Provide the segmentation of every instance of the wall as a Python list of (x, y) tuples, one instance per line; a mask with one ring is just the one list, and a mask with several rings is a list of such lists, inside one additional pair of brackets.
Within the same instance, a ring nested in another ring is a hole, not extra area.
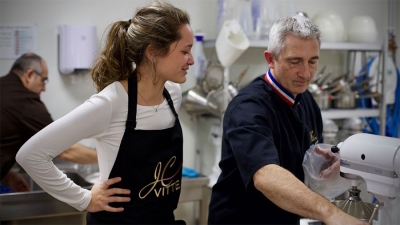
[[(57, 66), (57, 26), (61, 24), (81, 24), (96, 25), (99, 44), (108, 25), (117, 20), (127, 20), (133, 15), (135, 8), (144, 4), (146, 0), (0, 0), (0, 20), (2, 24), (35, 24), (37, 29), (37, 53), (45, 59), (49, 67), (49, 76), (50, 82), (47, 87), (47, 91), (42, 93), (41, 97), (54, 119), (58, 119), (82, 103), (96, 92), (93, 86), (89, 74), (78, 76), (64, 76), (59, 74)], [(305, 11), (310, 18), (314, 18), (317, 14), (328, 9), (341, 15), (347, 29), (352, 17), (358, 15), (370, 15), (375, 21), (380, 35), (379, 39), (383, 41), (387, 29), (388, 13), (388, 0), (280, 0), (280, 7), (282, 11), (289, 4), (294, 4), (298, 11)], [(180, 113), (184, 134), (184, 166), (200, 169), (204, 174), (211, 174), (211, 168), (214, 163), (214, 150), (209, 138), (209, 129), (211, 125), (219, 122), (219, 118), (196, 118), (188, 115), (182, 107)], [(200, 30), (206, 34), (206, 39), (215, 39), (218, 33), (216, 28), (217, 8), (217, 0), (169, 0), (175, 5), (187, 10), (191, 16), (192, 27), (194, 31)], [(250, 64), (250, 69), (241, 84), (245, 84), (266, 71), (267, 67), (263, 58), (263, 48), (252, 48), (245, 52), (230, 69), (231, 79), (236, 78), (245, 67)], [(340, 51), (322, 51), (320, 65), (325, 65), (335, 73), (345, 73), (343, 66), (346, 54)], [(8, 60), (0, 59), (0, 74), (3, 75), (7, 73), (14, 60)], [(206, 48), (206, 56), (215, 60), (215, 50)], [(400, 23), (398, 22), (396, 27), (397, 31), (397, 42), (400, 46)], [(400, 65), (399, 51), (397, 51), (397, 65)], [(399, 7), (396, 21), (400, 21), (400, 9)], [(186, 208), (182, 213), (190, 214)]]
[[(93, 94), (96, 93), (89, 74), (79, 75), (60, 75), (58, 71), (57, 58), (57, 26), (61, 24), (92, 25), (96, 25), (99, 43), (101, 43), (104, 32), (109, 24), (118, 20), (127, 20), (132, 17), (136, 8), (148, 2), (144, 0), (87, 0), (83, 1), (75, 0), (68, 0), (64, 1), (54, 0), (0, 0), (0, 20), (2, 24), (35, 24), (37, 31), (36, 43), (37, 49), (36, 53), (42, 56), (47, 62), (49, 69), (49, 83), (46, 91), (40, 96), (54, 119), (58, 119), (82, 103)], [(188, 11), (191, 17), (192, 26), (193, 30), (201, 30), (211, 36), (215, 36), (215, 28), (208, 24), (213, 24), (216, 19), (216, 7), (215, 0), (196, 0), (190, 1), (178, 0), (174, 0), (170, 2)], [(190, 135), (191, 131), (184, 125), (185, 134), (189, 135), (185, 140), (185, 161), (188, 166), (192, 167), (194, 158), (190, 151), (193, 140)], [(0, 72), (1, 76), (6, 74), (9, 70), (15, 60), (8, 60), (0, 59)]]

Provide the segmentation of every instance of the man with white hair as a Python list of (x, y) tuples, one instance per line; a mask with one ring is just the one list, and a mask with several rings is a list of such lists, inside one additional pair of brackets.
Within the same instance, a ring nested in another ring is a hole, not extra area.
[[(317, 26), (304, 16), (296, 15), (282, 18), (275, 22), (270, 31), (268, 50), (263, 53), (269, 67), (267, 73), (258, 77), (240, 91), (238, 95), (231, 101), (225, 113), (223, 124), (222, 153), (219, 165), (222, 171), (217, 183), (213, 186), (209, 212), (209, 224), (298, 224), (301, 217), (314, 219), (329, 224), (365, 224), (361, 221), (345, 213), (331, 203), (327, 199), (311, 190), (303, 183), (304, 179), (302, 164), (305, 152), (314, 144), (323, 143), (322, 134), (322, 118), (320, 109), (310, 93), (307, 89), (317, 69), (319, 57), (321, 33)], [(334, 172), (339, 172), (337, 164), (335, 164)]]

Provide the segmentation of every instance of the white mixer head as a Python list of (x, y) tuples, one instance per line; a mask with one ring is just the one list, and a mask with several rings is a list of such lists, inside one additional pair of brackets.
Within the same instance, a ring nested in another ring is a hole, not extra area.
[(400, 173), (400, 139), (376, 135), (361, 133), (351, 136), (338, 145), (340, 152), (341, 161), (340, 170), (343, 177), (350, 179), (355, 179), (362, 178), (366, 183), (368, 191), (375, 195), (390, 197), (400, 197), (400, 181), (399, 177)]

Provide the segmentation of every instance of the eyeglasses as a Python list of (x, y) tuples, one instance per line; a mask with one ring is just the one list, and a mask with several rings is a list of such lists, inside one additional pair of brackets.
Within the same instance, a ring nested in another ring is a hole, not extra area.
[(49, 80), (48, 77), (43, 77), (43, 75), (34, 70), (33, 72), (39, 76), (40, 76), (42, 81), (45, 85), (48, 84)]

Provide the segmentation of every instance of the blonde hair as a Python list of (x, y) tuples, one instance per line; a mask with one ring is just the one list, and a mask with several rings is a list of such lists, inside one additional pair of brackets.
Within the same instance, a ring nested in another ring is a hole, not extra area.
[(118, 21), (112, 24), (108, 33), (104, 49), (100, 54), (95, 63), (91, 71), (91, 75), (96, 87), (99, 92), (108, 85), (116, 81), (127, 79), (134, 70), (134, 64), (138, 67), (146, 63), (152, 64), (147, 58), (145, 54), (146, 48), (151, 44), (154, 48), (156, 56), (164, 57), (168, 54), (170, 46), (173, 42), (178, 41), (181, 37), (179, 30), (182, 25), (190, 24), (190, 18), (187, 12), (168, 3), (157, 1), (153, 1), (148, 5), (139, 9), (130, 21)]

